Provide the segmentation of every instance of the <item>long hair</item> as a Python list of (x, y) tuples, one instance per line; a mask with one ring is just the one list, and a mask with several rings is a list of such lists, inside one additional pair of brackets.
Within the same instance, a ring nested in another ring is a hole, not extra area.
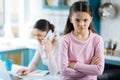
[[(73, 24), (70, 22), (70, 19), (74, 12), (76, 12), (80, 11), (90, 13), (88, 14), (92, 17), (93, 16), (92, 11), (92, 9), (88, 2), (83, 1), (79, 1), (74, 3), (73, 3), (71, 7), (70, 6), (69, 14), (66, 25), (64, 31), (64, 35), (72, 31), (73, 30), (74, 30)], [(88, 29), (92, 31), (93, 32), (95, 32), (92, 21)]]

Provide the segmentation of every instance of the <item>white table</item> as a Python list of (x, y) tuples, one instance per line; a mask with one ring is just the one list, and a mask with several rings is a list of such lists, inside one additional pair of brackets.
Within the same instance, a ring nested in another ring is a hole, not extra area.
[[(62, 80), (62, 79), (61, 75), (52, 75), (48, 74), (50, 75), (44, 75), (47, 74), (45, 73), (49, 71), (42, 71), (40, 73), (34, 74), (30, 74), (24, 77), (24, 80)], [(17, 65), (13, 65), (12, 68), (12, 72), (14, 73), (19, 69), (23, 67), (24, 66)]]

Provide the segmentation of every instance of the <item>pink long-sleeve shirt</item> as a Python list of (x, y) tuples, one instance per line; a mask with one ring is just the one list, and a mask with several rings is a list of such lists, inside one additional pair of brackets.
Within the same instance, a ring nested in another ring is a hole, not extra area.
[[(62, 39), (60, 55), (60, 60), (61, 58), (60, 64), (61, 74), (63, 75), (63, 79), (66, 80), (97, 80), (97, 76), (102, 74), (104, 69), (104, 45), (103, 40), (100, 36), (95, 33), (90, 32), (90, 35), (88, 39), (83, 42), (78, 41), (74, 36), (72, 32), (71, 33), (67, 33), (69, 34), (63, 36)], [(99, 63), (96, 65), (94, 65), (90, 64), (92, 59), (94, 56), (98, 56), (100, 59)], [(68, 67), (69, 66), (69, 62), (71, 62), (72, 61), (76, 61), (76, 63), (73, 69)]]

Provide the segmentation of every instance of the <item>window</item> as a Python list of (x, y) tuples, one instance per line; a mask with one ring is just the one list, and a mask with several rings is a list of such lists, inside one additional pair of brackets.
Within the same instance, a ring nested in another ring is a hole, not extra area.
[(3, 28), (4, 24), (4, 0), (0, 0), (0, 37), (4, 36), (4, 26)]
[(11, 31), (13, 35), (13, 37), (19, 37), (19, 0), (11, 0), (11, 6), (10, 4), (11, 8), (11, 14), (10, 12), (11, 16), (10, 14), (11, 18), (10, 20), (11, 24)]
[(27, 32), (25, 32), (26, 27), (26, 23), (29, 23), (29, 13), (30, 15), (29, 10), (29, 0), (0, 0), (0, 38), (7, 37), (5, 38), (10, 38), (10, 37), (14, 38), (18, 38), (24, 36), (24, 37), (28, 36), (27, 34), (26, 36)]

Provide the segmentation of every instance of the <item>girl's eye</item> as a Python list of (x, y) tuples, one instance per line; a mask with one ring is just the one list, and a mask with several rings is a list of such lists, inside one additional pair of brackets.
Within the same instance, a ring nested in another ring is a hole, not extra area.
[(88, 19), (84, 19), (84, 22), (88, 21)]
[(77, 19), (74, 21), (78, 22), (81, 20)]

